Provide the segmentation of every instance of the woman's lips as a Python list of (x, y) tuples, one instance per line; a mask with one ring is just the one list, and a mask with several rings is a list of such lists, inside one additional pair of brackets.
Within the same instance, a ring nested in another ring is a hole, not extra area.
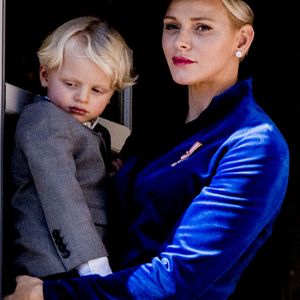
[(194, 63), (195, 62), (187, 58), (178, 56), (174, 56), (172, 59), (172, 60), (175, 66), (176, 65), (185, 65)]

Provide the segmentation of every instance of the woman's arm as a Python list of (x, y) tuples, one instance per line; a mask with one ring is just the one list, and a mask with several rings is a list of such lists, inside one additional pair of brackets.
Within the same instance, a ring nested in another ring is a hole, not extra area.
[(193, 200), (178, 222), (174, 232), (159, 255), (147, 263), (103, 277), (97, 276), (86, 276), (79, 278), (72, 278), (55, 281), (45, 281), (43, 285), (43, 292), (46, 300), (71, 299), (132, 299), (136, 300), (145, 299), (197, 299), (201, 297), (205, 299), (225, 299), (232, 292), (241, 273), (272, 231), (272, 224), (278, 213), (284, 196), (287, 182), (289, 158), (286, 146), (278, 140), (277, 144), (262, 133), (250, 132), (247, 136), (242, 135), (240, 141), (226, 153), (218, 163), (217, 168), (210, 185), (204, 188)]
[(271, 234), (273, 223), (280, 210), (287, 184), (289, 160), (288, 150), (285, 144), (279, 140), (269, 137), (268, 129), (258, 133), (251, 131), (246, 134), (236, 137), (235, 146), (231, 146), (218, 163), (215, 174), (212, 179), (211, 183), (207, 186), (195, 197), (178, 222), (176, 227), (160, 253), (149, 262), (102, 277), (98, 276), (86, 276), (79, 279), (73, 278), (56, 281), (45, 281), (43, 287), (45, 300), (72, 299), (132, 299), (136, 300), (145, 299), (149, 300), (166, 299), (226, 299), (233, 290), (240, 275), (257, 251)]

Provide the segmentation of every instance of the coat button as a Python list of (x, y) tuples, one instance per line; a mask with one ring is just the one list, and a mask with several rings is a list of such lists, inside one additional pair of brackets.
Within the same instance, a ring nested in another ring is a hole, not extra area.
[(62, 251), (62, 253), (66, 251), (66, 245), (65, 244), (61, 244), (57, 246), (59, 247), (58, 248), (61, 253)]
[(62, 252), (62, 257), (64, 258), (68, 258), (70, 255), (70, 251), (68, 250), (64, 250), (66, 251)]
[(53, 229), (52, 236), (55, 238), (59, 238), (60, 236), (60, 231), (56, 229), (54, 231)]
[(64, 245), (63, 240), (60, 236), (59, 238), (56, 238), (55, 241), (56, 245), (59, 246)]

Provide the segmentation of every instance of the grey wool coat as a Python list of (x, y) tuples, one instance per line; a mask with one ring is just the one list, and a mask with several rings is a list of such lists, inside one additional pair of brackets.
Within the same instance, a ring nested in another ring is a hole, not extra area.
[(16, 251), (14, 260), (17, 273), (25, 273), (36, 276), (45, 276), (68, 271), (94, 258), (107, 256), (103, 240), (107, 223), (106, 210), (107, 192), (105, 188), (106, 184), (106, 172), (104, 160), (101, 154), (100, 147), (105, 140), (98, 134), (80, 123), (70, 115), (43, 98), (38, 96), (33, 103), (26, 106), (21, 113), (16, 129), (12, 168), (12, 173), (16, 188), (16, 192), (11, 201), (15, 217), (14, 223), (17, 234), (14, 242)]

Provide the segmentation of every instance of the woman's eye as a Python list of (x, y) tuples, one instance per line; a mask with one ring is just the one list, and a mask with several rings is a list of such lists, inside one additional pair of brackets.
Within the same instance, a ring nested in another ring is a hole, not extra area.
[(166, 24), (164, 26), (165, 31), (166, 30), (174, 30), (179, 28), (176, 24), (170, 23)]
[(213, 29), (211, 27), (207, 25), (201, 24), (202, 25), (197, 25), (196, 28), (197, 31), (202, 31), (200, 32), (211, 30), (209, 29)]

